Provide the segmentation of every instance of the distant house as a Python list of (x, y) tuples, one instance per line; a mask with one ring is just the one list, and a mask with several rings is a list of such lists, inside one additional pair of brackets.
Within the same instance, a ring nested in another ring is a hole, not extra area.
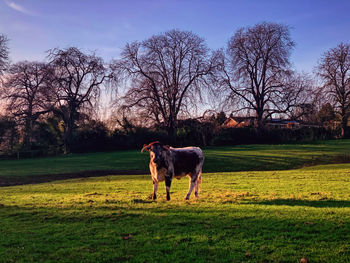
[[(310, 124), (302, 122), (302, 121), (286, 119), (274, 118), (272, 119), (268, 119), (265, 123), (265, 127), (268, 129), (295, 129), (303, 127), (321, 127), (318, 125)], [(228, 128), (234, 128), (251, 127), (255, 127), (255, 117), (241, 117), (237, 116), (239, 117), (231, 117), (227, 118), (225, 122), (221, 125), (221, 127)]]
[(277, 128), (284, 128), (293, 129), (300, 128), (302, 125), (300, 121), (291, 120), (285, 119), (271, 119), (266, 121), (265, 126), (268, 128), (276, 129)]
[(297, 129), (303, 127), (314, 128), (318, 128), (322, 127), (321, 125), (317, 125), (310, 123), (302, 122), (304, 121), (285, 119), (271, 119), (266, 121), (265, 126), (268, 128), (273, 128), (271, 129), (278, 128), (293, 129)]
[(228, 128), (240, 128), (245, 127), (254, 126), (254, 117), (243, 117), (237, 116), (239, 117), (231, 117), (227, 118), (225, 122), (221, 125), (221, 127)]

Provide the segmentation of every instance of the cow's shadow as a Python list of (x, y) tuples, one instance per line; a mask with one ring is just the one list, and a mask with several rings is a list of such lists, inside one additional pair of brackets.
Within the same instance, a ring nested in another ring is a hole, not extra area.
[(134, 199), (132, 200), (134, 204), (135, 203), (151, 203), (156, 202), (151, 198), (153, 197), (148, 197), (148, 199)]

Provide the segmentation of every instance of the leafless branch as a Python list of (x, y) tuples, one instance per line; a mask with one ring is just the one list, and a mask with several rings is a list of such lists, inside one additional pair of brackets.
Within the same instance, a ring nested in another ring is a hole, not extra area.
[(122, 59), (114, 62), (114, 68), (117, 76), (123, 77), (129, 80), (130, 87), (123, 99), (125, 103), (124, 107), (136, 107), (141, 115), (156, 121), (158, 124), (163, 123), (171, 135), (174, 131), (179, 114), (185, 114), (191, 106), (195, 106), (197, 102), (201, 100), (202, 89), (208, 86), (207, 79), (212, 73), (217, 64), (216, 58), (214, 54), (211, 56), (207, 47), (203, 39), (191, 32), (175, 30), (171, 30), (162, 34), (154, 36), (142, 42), (136, 42), (126, 45), (122, 53)]

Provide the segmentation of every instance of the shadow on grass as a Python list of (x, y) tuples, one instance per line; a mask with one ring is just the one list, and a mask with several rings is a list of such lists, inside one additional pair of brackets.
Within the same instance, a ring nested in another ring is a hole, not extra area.
[(303, 206), (319, 208), (339, 208), (350, 207), (350, 201), (338, 200), (310, 200), (290, 199), (275, 199), (273, 200), (267, 200), (259, 202), (249, 202), (249, 204), (269, 205), (286, 206)]
[(75, 209), (77, 207), (63, 208), (28, 208), (17, 206), (3, 206), (0, 210), (0, 223), (5, 224), (2, 231), (6, 238), (0, 238), (0, 244), (8, 255), (9, 261), (17, 261), (19, 257), (25, 262), (38, 262), (47, 254), (52, 261), (81, 262), (101, 262), (101, 250), (104, 262), (117, 262), (124, 259), (136, 262), (274, 262), (296, 262), (304, 255), (317, 263), (321, 257), (323, 262), (347, 262), (348, 252), (339, 248), (346, 245), (350, 226), (341, 222), (322, 220), (312, 213), (308, 219), (295, 217), (286, 218), (273, 214), (268, 215), (266, 211), (245, 210), (240, 212), (230, 207), (226, 209), (181, 207), (173, 206), (171, 210), (167, 207), (150, 206), (147, 202), (144, 206), (119, 207), (113, 206)]
[(42, 175), (24, 176), (13, 177), (9, 176), (0, 176), (0, 187), (13, 186), (19, 185), (34, 184), (44, 183), (49, 182), (62, 180), (75, 179), (79, 179), (93, 177), (100, 177), (114, 175), (145, 175), (149, 174), (149, 171), (137, 170), (89, 170), (83, 171), (68, 173), (60, 174), (46, 174)]

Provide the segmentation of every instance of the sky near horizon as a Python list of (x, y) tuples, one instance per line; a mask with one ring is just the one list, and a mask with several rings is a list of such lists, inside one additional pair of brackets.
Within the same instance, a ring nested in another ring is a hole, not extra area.
[(94, 50), (107, 61), (117, 58), (125, 44), (138, 40), (141, 41), (154, 35), (171, 29), (190, 30), (204, 38), (211, 49), (216, 49), (225, 47), (228, 40), (239, 28), (253, 25), (262, 21), (282, 23), (291, 26), (291, 36), (296, 45), (292, 55), (292, 62), (296, 70), (311, 72), (324, 52), (342, 42), (350, 43), (350, 0), (294, 0), (216, 0), (125, 0), (58, 0), (0, 0), (0, 34), (5, 34), (9, 39), (10, 57), (13, 62), (24, 60), (45, 60), (46, 51), (54, 47), (65, 48), (71, 46), (75, 46), (87, 51)]

